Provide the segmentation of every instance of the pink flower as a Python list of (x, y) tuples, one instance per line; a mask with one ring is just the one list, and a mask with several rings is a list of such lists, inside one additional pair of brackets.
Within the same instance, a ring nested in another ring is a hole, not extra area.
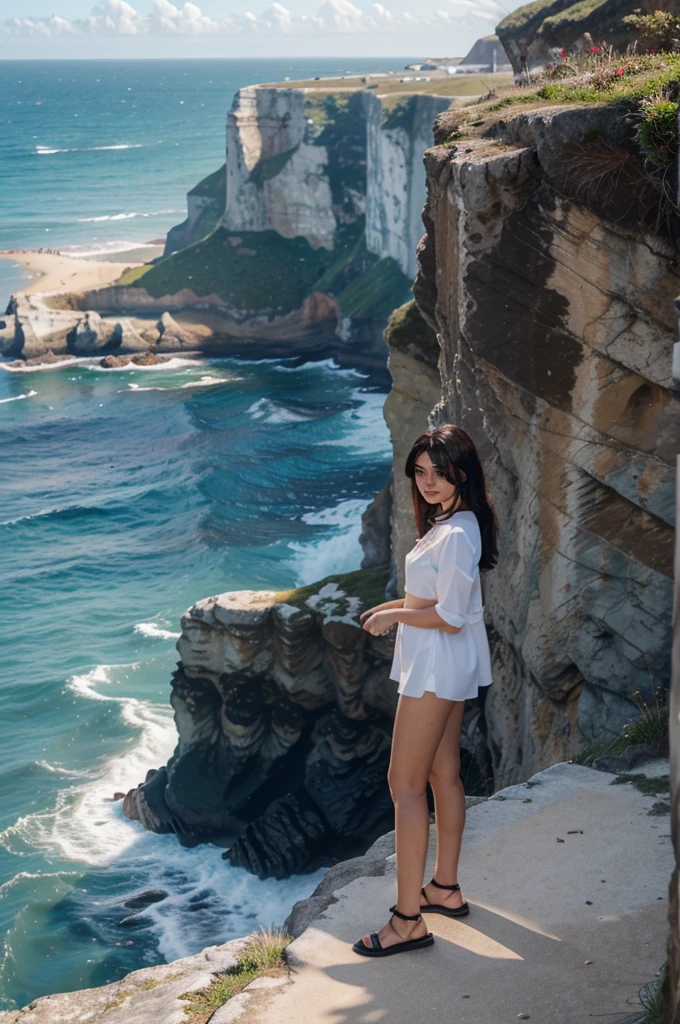
[(601, 48), (596, 46), (589, 48), (588, 52), (593, 53), (597, 53), (601, 52)]
[(563, 47), (560, 52), (560, 55), (563, 59), (567, 57), (566, 51)]
[(625, 69), (623, 67), (619, 67), (621, 68), (616, 69), (616, 75), (619, 76), (623, 75), (625, 73)]

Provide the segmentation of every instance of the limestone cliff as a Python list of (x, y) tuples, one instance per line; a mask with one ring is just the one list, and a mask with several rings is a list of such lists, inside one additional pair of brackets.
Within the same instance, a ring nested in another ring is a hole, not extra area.
[[(266, 344), (278, 338), (286, 341), (281, 354), (309, 354), (309, 340), (316, 336), (318, 357), (331, 356), (384, 368), (386, 354), (382, 333), (391, 311), (410, 297), (426, 187), (422, 154), (430, 139), (433, 118), (451, 104), (448, 97), (410, 95), (384, 101), (366, 91), (331, 92), (301, 88), (249, 87), (237, 91), (228, 118), (225, 166), (189, 192), (187, 220), (170, 231), (163, 260), (126, 271), (115, 286), (76, 296), (38, 296), (10, 310), (10, 318), (0, 334), (0, 349), (19, 358), (37, 358), (42, 353), (117, 354), (149, 348), (153, 353), (167, 351), (166, 343), (182, 336), (180, 347), (225, 354), (244, 353), (239, 338)], [(170, 314), (182, 327), (167, 335), (157, 324)]]
[[(671, 371), (675, 330), (673, 301), (679, 290), (676, 214), (659, 223), (660, 196), (634, 145), (625, 112), (605, 105), (481, 114), (468, 131), (447, 114), (438, 123), (438, 138), (452, 140), (426, 153), (429, 197), (424, 217), (427, 231), (419, 252), (420, 272), (414, 290), (418, 305), (440, 340), (442, 397), (430, 420), (464, 425), (478, 444), (499, 515), (501, 556), (498, 568), (483, 578), (487, 625), (492, 646), (495, 681), (485, 706), (485, 723), (496, 785), (505, 785), (570, 755), (575, 749), (614, 737), (635, 713), (631, 695), (669, 684), (674, 528), (674, 458), (680, 434), (680, 406)], [(397, 522), (410, 515), (397, 505)]]

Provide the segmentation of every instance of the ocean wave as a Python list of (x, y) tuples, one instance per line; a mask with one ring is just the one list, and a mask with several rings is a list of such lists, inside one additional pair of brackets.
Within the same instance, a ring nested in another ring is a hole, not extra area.
[(125, 254), (133, 250), (144, 249), (150, 249), (150, 244), (147, 240), (114, 240), (107, 242), (100, 242), (96, 244), (61, 246), (58, 251), (60, 255), (64, 255), (76, 259), (88, 259), (103, 255)]
[(10, 373), (25, 373), (54, 370), (66, 366), (72, 365), (80, 361), (76, 356), (55, 362), (38, 365), (23, 366), (19, 365), (11, 365), (3, 360), (0, 360), (0, 367)]
[(298, 412), (280, 405), (266, 397), (262, 397), (250, 405), (246, 411), (254, 420), (258, 420), (265, 423), (274, 424), (278, 424), (309, 421), (310, 417), (304, 413)]
[(0, 399), (0, 404), (4, 404), (10, 402), (34, 396), (38, 393), (34, 390), (30, 390), (29, 392), (24, 394), (11, 397), (10, 398)]
[[(152, 386), (144, 387), (133, 382), (128, 384), (129, 391), (139, 392), (158, 391), (173, 391), (185, 389), (191, 389), (199, 387), (208, 387), (226, 383), (236, 380), (243, 379), (236, 377), (213, 377), (208, 375), (196, 380), (177, 385), (164, 387), (160, 386)], [(124, 388), (117, 393), (126, 393)]]
[(382, 392), (370, 392), (357, 388), (352, 390), (351, 396), (356, 405), (342, 413), (340, 419), (340, 435), (324, 442), (329, 446), (342, 447), (353, 453), (368, 455), (378, 458), (391, 459), (392, 454), (388, 430), (383, 415), (383, 408), (387, 396)]
[(155, 622), (143, 622), (134, 625), (134, 632), (150, 638), (169, 639), (175, 639), (180, 637), (181, 633), (168, 630), (163, 628)]
[(359, 544), (362, 514), (370, 503), (370, 499), (351, 498), (342, 500), (336, 505), (320, 511), (306, 513), (301, 517), (308, 525), (333, 527), (332, 535), (321, 539), (316, 535), (314, 539), (306, 542), (290, 541), (288, 547), (292, 554), (290, 565), (298, 586), (304, 586), (331, 574), (347, 572), (360, 568), (363, 553)]
[(295, 372), (313, 370), (331, 370), (335, 376), (365, 378), (369, 375), (354, 368), (345, 368), (340, 366), (333, 357), (315, 361), (308, 361), (296, 366), (277, 365), (274, 369), (280, 372)]
[(173, 370), (190, 366), (200, 366), (205, 364), (205, 360), (200, 358), (172, 357), (166, 361), (150, 365), (140, 365), (130, 363), (124, 366), (108, 368), (100, 366), (100, 357), (84, 357), (78, 361), (83, 363), (85, 369), (103, 373), (107, 375), (116, 372), (129, 372), (167, 370)]
[(109, 215), (104, 215), (78, 219), (77, 223), (96, 223), (110, 221), (115, 221), (166, 215), (172, 215), (184, 212), (177, 209), (168, 209), (166, 210), (156, 211), (145, 213), (138, 213), (134, 212)]
[(39, 519), (48, 520), (55, 519), (59, 520), (63, 519), (67, 520), (79, 517), (83, 515), (94, 515), (103, 516), (108, 515), (108, 510), (99, 506), (85, 506), (75, 505), (50, 509), (0, 522), (0, 526), (11, 526), (20, 523)]
[(53, 148), (42, 145), (35, 145), (36, 155), (50, 155), (66, 153), (101, 151), (123, 150), (143, 148), (151, 144), (112, 144), (112, 145), (89, 147), (57, 148)]
[(42, 760), (34, 762), (36, 766), (52, 774), (56, 774), (62, 776), (72, 778), (81, 778), (89, 773), (87, 771), (80, 769), (75, 770), (63, 768), (62, 766), (50, 764), (49, 762)]

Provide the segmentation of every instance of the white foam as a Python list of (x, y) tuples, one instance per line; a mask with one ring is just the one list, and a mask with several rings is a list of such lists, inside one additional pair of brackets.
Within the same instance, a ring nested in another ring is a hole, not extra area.
[[(153, 386), (143, 387), (133, 382), (129, 383), (128, 387), (130, 391), (138, 392), (159, 391), (170, 391), (186, 389), (194, 389), (198, 387), (209, 387), (222, 384), (233, 381), (243, 379), (235, 376), (213, 377), (208, 375), (195, 380), (178, 385), (164, 387), (160, 386)], [(120, 389), (117, 393), (124, 393), (124, 389)]]
[(332, 371), (334, 376), (353, 377), (364, 378), (369, 375), (354, 368), (342, 368), (333, 357), (327, 359), (312, 361), (308, 361), (297, 366), (292, 366), (278, 365), (274, 369), (284, 372), (295, 372), (313, 370), (327, 370)]
[(309, 419), (307, 415), (284, 407), (266, 397), (262, 397), (254, 402), (246, 411), (250, 414), (253, 419), (272, 424), (279, 424), (297, 422), (303, 422)]
[(53, 765), (44, 760), (40, 760), (35, 762), (34, 762), (37, 766), (49, 772), (49, 773), (71, 778), (81, 778), (89, 774), (86, 770), (75, 770), (67, 769), (59, 765)]
[(72, 365), (80, 361), (77, 357), (73, 357), (58, 361), (48, 363), (25, 366), (21, 365), (10, 365), (4, 361), (0, 361), (0, 367), (10, 373), (24, 373), (53, 370), (66, 366)]
[(23, 399), (37, 395), (37, 391), (32, 390), (27, 393), (21, 395), (10, 397), (11, 398), (0, 399), (0, 404), (4, 404), (10, 402)]
[(140, 365), (131, 362), (123, 366), (107, 368), (100, 365), (99, 357), (93, 360), (93, 357), (83, 357), (80, 361), (86, 369), (107, 374), (115, 372), (131, 372), (163, 370), (172, 370), (190, 366), (202, 366), (205, 361), (199, 358), (192, 358), (174, 357), (156, 364)]
[(144, 148), (146, 144), (112, 144), (112, 145), (89, 147), (59, 148), (53, 148), (42, 145), (36, 145), (35, 149), (37, 155), (51, 155), (63, 153), (121, 150)]
[(348, 572), (360, 568), (363, 553), (359, 544), (359, 537), (361, 530), (361, 516), (372, 500), (353, 498), (341, 501), (334, 507), (303, 515), (302, 519), (311, 525), (334, 527), (329, 535), (322, 539), (317, 538), (306, 542), (290, 541), (288, 546), (292, 553), (290, 564), (298, 586), (307, 585), (334, 573)]
[(324, 442), (328, 445), (342, 447), (353, 453), (369, 455), (374, 458), (391, 459), (392, 455), (389, 434), (383, 415), (383, 408), (387, 396), (381, 392), (370, 392), (357, 388), (352, 390), (351, 398), (360, 404), (341, 413), (339, 436)]
[(175, 639), (179, 637), (181, 633), (168, 630), (163, 628), (155, 622), (144, 622), (134, 625), (134, 632), (150, 638), (167, 639)]
[(134, 212), (109, 215), (104, 215), (78, 219), (77, 223), (97, 223), (109, 221), (115, 221), (139, 218), (146, 218), (156, 216), (179, 214), (184, 211), (177, 209), (167, 209), (165, 210), (141, 213)]
[[(71, 691), (87, 699), (118, 702), (125, 722), (139, 731), (137, 742), (106, 762), (93, 765), (90, 781), (60, 791), (51, 810), (24, 816), (0, 834), (0, 844), (15, 856), (33, 856), (37, 847), (75, 862), (107, 869), (130, 878), (133, 890), (160, 889), (169, 893), (166, 899), (141, 911), (128, 911), (146, 919), (158, 942), (160, 954), (168, 961), (199, 952), (202, 948), (247, 934), (261, 925), (282, 924), (294, 902), (311, 894), (327, 869), (278, 881), (274, 879), (261, 880), (241, 868), (235, 868), (222, 859), (223, 848), (208, 843), (192, 848), (182, 847), (173, 834), (159, 835), (145, 830), (139, 822), (130, 821), (122, 814), (122, 802), (110, 799), (117, 789), (124, 792), (142, 782), (149, 767), (166, 763), (178, 739), (170, 710), (137, 699), (99, 692), (102, 686), (115, 686), (116, 669), (134, 670), (138, 665), (98, 665), (85, 674), (73, 676), (66, 684)], [(120, 909), (120, 895), (98, 901), (98, 909)], [(205, 894), (210, 906), (192, 912), (190, 899)], [(20, 872), (7, 885), (35, 876)]]

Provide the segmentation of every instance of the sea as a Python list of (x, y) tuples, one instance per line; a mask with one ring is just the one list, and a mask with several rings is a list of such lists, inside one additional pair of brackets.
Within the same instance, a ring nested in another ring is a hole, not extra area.
[[(360, 567), (360, 515), (390, 474), (391, 450), (382, 414), (384, 386), (329, 359), (303, 362), (291, 356), (283, 359), (173, 359), (158, 367), (103, 370), (93, 358), (16, 372), (0, 363), (0, 729), (0, 1010), (13, 1009), (47, 993), (107, 984), (140, 967), (166, 962), (284, 920), (296, 900), (311, 894), (326, 869), (282, 880), (261, 880), (221, 860), (222, 849), (209, 843), (190, 849), (125, 819), (113, 793), (131, 788), (170, 757), (177, 739), (169, 698), (181, 614), (196, 600), (228, 590), (291, 587)], [(80, 255), (105, 256), (156, 240), (184, 216), (184, 193), (222, 163), (226, 114), (236, 88), (258, 82), (402, 68), (405, 59), (0, 62), (0, 249), (47, 247)], [(127, 899), (148, 889), (162, 889), (168, 897), (144, 910), (136, 928), (121, 926)], [(0, 306), (26, 279), (12, 260), (0, 260)]]

